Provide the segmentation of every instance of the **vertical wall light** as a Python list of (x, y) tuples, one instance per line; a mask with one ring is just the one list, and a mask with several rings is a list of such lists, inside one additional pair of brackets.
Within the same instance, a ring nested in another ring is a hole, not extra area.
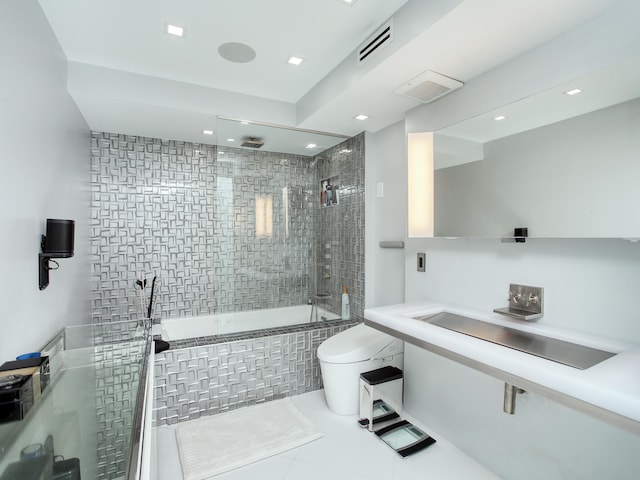
[(289, 187), (285, 186), (282, 190), (284, 208), (285, 236), (286, 237), (290, 236), (289, 235), (289, 197), (288, 193)]
[(273, 237), (273, 206), (272, 197), (269, 195), (256, 195), (256, 206), (255, 210), (256, 218), (256, 236), (261, 237)]
[(413, 238), (434, 237), (434, 177), (433, 132), (428, 132), (408, 133), (408, 237)]

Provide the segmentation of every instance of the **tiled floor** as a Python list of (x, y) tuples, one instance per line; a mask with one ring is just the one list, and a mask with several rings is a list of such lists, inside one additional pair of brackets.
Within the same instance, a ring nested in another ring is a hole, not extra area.
[[(462, 453), (445, 440), (433, 435), (438, 442), (408, 458), (401, 458), (374, 435), (356, 424), (356, 416), (338, 416), (331, 413), (326, 406), (323, 390), (290, 398), (292, 402), (324, 434), (322, 438), (298, 448), (270, 458), (215, 477), (216, 480), (313, 480), (317, 479), (388, 480), (404, 480), (423, 479), (452, 480), (466, 479), (481, 480), (498, 480), (498, 477)], [(155, 464), (157, 470), (155, 480), (183, 480), (175, 435), (175, 426), (163, 426), (153, 430), (157, 448), (157, 458)], [(429, 429), (415, 423), (429, 433)], [(412, 421), (409, 416), (402, 416)]]

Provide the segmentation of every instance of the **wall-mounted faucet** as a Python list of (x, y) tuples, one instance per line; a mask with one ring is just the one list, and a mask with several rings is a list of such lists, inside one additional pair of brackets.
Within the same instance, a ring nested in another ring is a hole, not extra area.
[(494, 309), (494, 312), (510, 316), (522, 320), (535, 320), (543, 317), (543, 288), (516, 284), (510, 284), (508, 301), (509, 303), (508, 307)]
[(519, 388), (515, 386), (505, 382), (504, 386), (504, 390), (503, 411), (508, 414), (512, 415), (515, 413), (516, 401), (517, 394), (525, 393), (525, 390)]
[(508, 302), (510, 303), (519, 304), (520, 301), (522, 297), (522, 294), (519, 292), (515, 292), (509, 291), (509, 295)]

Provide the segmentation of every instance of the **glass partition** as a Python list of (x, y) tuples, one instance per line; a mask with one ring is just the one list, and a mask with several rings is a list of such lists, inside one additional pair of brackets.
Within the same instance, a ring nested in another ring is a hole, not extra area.
[[(93, 132), (92, 139), (92, 216), (95, 221), (91, 235), (93, 284), (92, 319), (96, 323), (130, 319), (147, 313), (151, 291), (155, 284), (151, 314), (154, 320), (216, 316), (214, 328), (192, 336), (227, 334), (240, 313), (255, 312), (257, 317), (242, 321), (233, 332), (274, 327), (270, 314), (282, 319), (284, 312), (271, 312), (276, 309), (291, 309), (294, 324), (309, 322), (309, 300), (319, 293), (328, 294), (323, 307), (340, 315), (342, 286), (349, 286), (353, 319), (362, 313), (364, 302), (364, 134), (350, 137), (219, 118), (211, 145)], [(144, 296), (136, 285), (147, 280)], [(314, 289), (314, 273), (317, 278), (318, 289)], [(331, 193), (327, 208), (328, 185)]]
[[(132, 450), (139, 440), (142, 410), (142, 400), (147, 360), (151, 343), (147, 328), (135, 320), (64, 328), (40, 353), (49, 358), (50, 383), (42, 390), (42, 394), (22, 420), (0, 423), (0, 477), (4, 480), (19, 478), (46, 478), (55, 474), (80, 475), (84, 479), (105, 479), (128, 478), (130, 469), (137, 460), (137, 453)], [(79, 478), (73, 476), (59, 478)]]

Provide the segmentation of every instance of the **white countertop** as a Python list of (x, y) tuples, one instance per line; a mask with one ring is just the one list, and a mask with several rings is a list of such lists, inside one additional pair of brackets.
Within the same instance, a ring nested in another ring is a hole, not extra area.
[[(365, 309), (364, 316), (368, 325), (398, 336), (425, 348), (455, 359), (464, 358), (464, 363), (491, 374), (521, 388), (550, 396), (567, 404), (602, 417), (636, 432), (640, 432), (640, 345), (605, 340), (560, 330), (530, 322), (524, 322), (493, 313), (485, 313), (429, 301), (423, 301), (377, 308)], [(444, 311), (487, 322), (616, 353), (616, 355), (585, 370), (581, 370), (456, 332), (413, 318), (438, 313)]]

